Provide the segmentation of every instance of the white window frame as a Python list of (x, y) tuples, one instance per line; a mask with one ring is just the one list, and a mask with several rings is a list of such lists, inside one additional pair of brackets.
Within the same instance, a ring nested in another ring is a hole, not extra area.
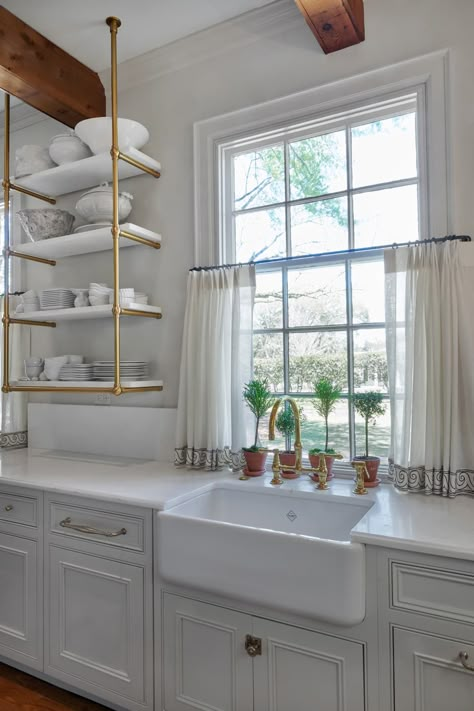
[(222, 156), (225, 146), (251, 135), (269, 133), (288, 125), (300, 124), (303, 130), (305, 122), (313, 123), (318, 116), (350, 110), (365, 104), (381, 102), (402, 94), (417, 93), (422, 99), (418, 125), (421, 132), (419, 163), (419, 177), (427, 186), (426, 205), (420, 205), (422, 218), (422, 237), (442, 236), (451, 232), (451, 197), (448, 190), (449, 160), (447, 133), (448, 120), (447, 101), (447, 80), (449, 55), (448, 50), (437, 52), (353, 77), (203, 121), (194, 124), (195, 256), (195, 267), (221, 263), (226, 259), (222, 237), (224, 230), (221, 222), (220, 197), (227, 188), (223, 183)]

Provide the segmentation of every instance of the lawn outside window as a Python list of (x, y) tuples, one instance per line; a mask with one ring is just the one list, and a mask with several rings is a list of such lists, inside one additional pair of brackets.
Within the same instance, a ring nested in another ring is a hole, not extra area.
[[(390, 422), (385, 345), (383, 250), (337, 254), (336, 252), (417, 240), (427, 233), (427, 193), (425, 174), (419, 157), (423, 155), (423, 108), (418, 91), (315, 120), (241, 138), (225, 149), (222, 164), (221, 226), (223, 262), (246, 262), (280, 258), (279, 263), (257, 264), (257, 287), (254, 320), (254, 376), (267, 379), (274, 394), (295, 396), (304, 413), (302, 437), (305, 450), (324, 446), (324, 424), (311, 403), (314, 382), (323, 377), (337, 385), (343, 394), (330, 417), (329, 446), (344, 455), (346, 461), (364, 452), (363, 426), (350, 402), (352, 393), (375, 390), (383, 393), (386, 412), (370, 430), (370, 454), (386, 460), (390, 436)], [(261, 422), (261, 444), (268, 445), (268, 422)]]

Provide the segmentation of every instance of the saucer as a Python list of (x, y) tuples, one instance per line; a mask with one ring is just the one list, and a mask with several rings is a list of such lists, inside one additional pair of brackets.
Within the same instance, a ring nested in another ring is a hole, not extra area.
[(266, 470), (254, 471), (250, 471), (246, 468), (243, 469), (243, 473), (245, 476), (252, 477), (257, 477), (261, 476), (266, 473)]

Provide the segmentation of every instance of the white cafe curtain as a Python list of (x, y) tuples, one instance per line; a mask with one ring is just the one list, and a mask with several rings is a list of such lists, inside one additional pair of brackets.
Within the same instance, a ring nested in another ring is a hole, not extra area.
[[(0, 448), (23, 447), (27, 445), (27, 395), (23, 393), (5, 393), (1, 392), (1, 419)], [(30, 328), (13, 325), (10, 329), (10, 380), (18, 379), (24, 375), (24, 360), (30, 353)], [(0, 374), (3, 367), (3, 325), (0, 319)], [(10, 297), (10, 309), (13, 314), (19, 300), (15, 297)], [(3, 297), (0, 297), (0, 314), (3, 315)]]
[(387, 347), (392, 424), (391, 437), (390, 469), (394, 479), (394, 485), (400, 490), (453, 497), (457, 495), (474, 493), (474, 271), (474, 244), (457, 242), (423, 244), (385, 251)]
[(242, 460), (241, 448), (248, 444), (246, 417), (242, 394), (243, 384), (251, 379), (252, 357), (252, 324), (255, 289), (255, 267), (250, 265), (236, 266), (188, 272), (187, 297), (180, 375), (175, 464), (213, 470), (228, 466), (238, 469)]

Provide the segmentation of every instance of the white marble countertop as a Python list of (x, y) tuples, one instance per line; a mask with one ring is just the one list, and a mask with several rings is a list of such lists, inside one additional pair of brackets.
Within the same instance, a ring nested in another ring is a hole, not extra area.
[[(258, 491), (274, 488), (269, 484), (271, 475), (242, 482), (231, 472), (194, 472), (184, 469), (177, 469), (170, 463), (134, 460), (42, 450), (4, 450), (0, 457), (0, 483), (33, 488), (51, 492), (62, 493), (157, 509), (167, 508), (216, 486), (245, 487)], [(449, 499), (419, 494), (402, 494), (388, 484), (370, 490), (363, 500), (375, 503), (352, 530), (351, 540), (367, 544), (470, 560), (474, 561), (474, 498), (465, 496)], [(348, 479), (337, 479), (330, 482), (330, 489), (326, 492), (318, 492), (318, 497), (335, 496), (352, 496), (353, 482)], [(306, 476), (298, 480), (287, 480), (279, 490), (288, 494), (299, 492), (315, 492), (315, 485)]]

